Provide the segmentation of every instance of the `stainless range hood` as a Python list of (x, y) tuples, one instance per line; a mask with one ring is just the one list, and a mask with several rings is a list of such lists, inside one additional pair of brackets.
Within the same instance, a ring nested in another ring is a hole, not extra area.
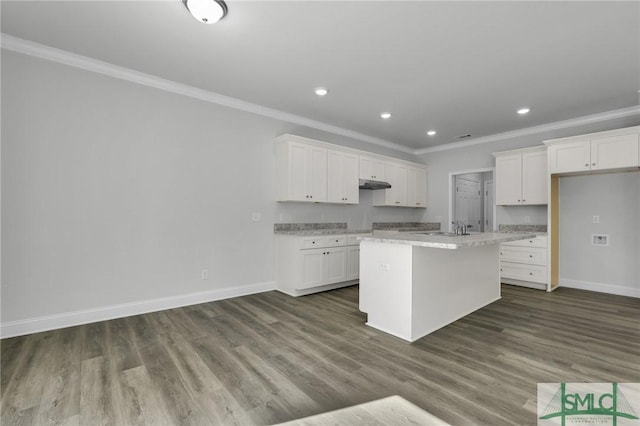
[(387, 189), (391, 188), (391, 186), (388, 182), (371, 180), (365, 179), (359, 179), (359, 189), (375, 190), (382, 189)]

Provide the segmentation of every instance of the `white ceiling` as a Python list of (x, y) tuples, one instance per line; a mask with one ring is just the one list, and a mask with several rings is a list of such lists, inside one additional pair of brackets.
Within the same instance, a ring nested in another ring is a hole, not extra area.
[[(592, 2), (324, 1), (229, 1), (229, 16), (214, 25), (199, 24), (187, 11), (180, 0), (158, 1), (68, 1), (2, 1), (1, 28), (4, 33), (235, 98), (290, 113), (416, 149), (460, 141), (459, 136), (469, 134), (475, 138), (638, 105), (640, 84), (640, 2)], [(328, 86), (331, 94), (321, 99), (312, 92), (316, 86)], [(526, 117), (515, 114), (521, 105), (533, 108)], [(378, 113), (390, 110), (392, 119), (382, 120)], [(427, 138), (425, 131), (434, 128), (439, 134)]]

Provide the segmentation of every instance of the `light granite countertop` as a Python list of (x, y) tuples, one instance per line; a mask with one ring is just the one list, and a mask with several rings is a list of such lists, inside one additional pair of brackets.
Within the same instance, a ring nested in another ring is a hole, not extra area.
[(440, 229), (440, 223), (420, 222), (374, 222), (371, 229), (347, 229), (347, 223), (344, 222), (340, 223), (280, 223), (274, 224), (274, 234), (287, 235), (315, 236), (330, 235), (359, 234), (370, 234), (375, 230), (385, 230), (399, 232), (436, 231)]
[(364, 230), (356, 230), (341, 228), (334, 228), (332, 229), (327, 229), (305, 230), (283, 230), (273, 231), (277, 235), (290, 235), (311, 236), (334, 235), (357, 234), (372, 234), (372, 229)]
[(469, 235), (463, 236), (423, 235), (425, 234), (398, 234), (390, 236), (380, 236), (364, 237), (360, 238), (361, 241), (366, 242), (401, 244), (432, 248), (453, 249), (476, 247), (494, 244), (499, 244), (505, 242), (531, 238), (535, 237), (535, 233), (529, 232), (516, 232), (504, 233), (493, 232), (489, 233), (473, 233)]

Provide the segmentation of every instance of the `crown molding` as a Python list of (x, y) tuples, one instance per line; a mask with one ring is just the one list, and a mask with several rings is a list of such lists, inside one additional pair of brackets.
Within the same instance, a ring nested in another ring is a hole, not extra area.
[(77, 68), (184, 96), (281, 121), (335, 134), (371, 144), (410, 154), (415, 150), (399, 144), (297, 115), (241, 100), (192, 86), (98, 60), (9, 35), (4, 33), (0, 33), (0, 46), (4, 49)]
[(464, 141), (448, 143), (431, 147), (419, 149), (413, 151), (413, 155), (422, 155), (437, 152), (455, 149), (494, 142), (502, 140), (537, 134), (567, 128), (594, 123), (636, 115), (640, 115), (640, 105), (610, 111), (546, 124), (516, 130), (472, 139)]
[(0, 46), (4, 49), (119, 79), (191, 98), (289, 123), (326, 132), (413, 155), (421, 155), (488, 143), (577, 126), (636, 115), (640, 115), (640, 106), (635, 106), (517, 130), (457, 142), (453, 142), (426, 148), (414, 149), (389, 141), (311, 119), (238, 99), (134, 70), (23, 39), (0, 32)]

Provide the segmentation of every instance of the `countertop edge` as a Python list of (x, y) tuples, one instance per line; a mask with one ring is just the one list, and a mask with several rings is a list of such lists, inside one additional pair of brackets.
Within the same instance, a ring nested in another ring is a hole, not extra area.
[(443, 237), (445, 236), (427, 236), (423, 235), (415, 236), (406, 235), (380, 236), (370, 236), (361, 237), (359, 241), (369, 242), (399, 244), (411, 245), (421, 247), (447, 249), (455, 249), (477, 247), (489, 245), (498, 244), (505, 242), (521, 240), (535, 237), (536, 233), (526, 232), (518, 233), (513, 232), (509, 233), (492, 233), (488, 234), (480, 233), (467, 236)]

